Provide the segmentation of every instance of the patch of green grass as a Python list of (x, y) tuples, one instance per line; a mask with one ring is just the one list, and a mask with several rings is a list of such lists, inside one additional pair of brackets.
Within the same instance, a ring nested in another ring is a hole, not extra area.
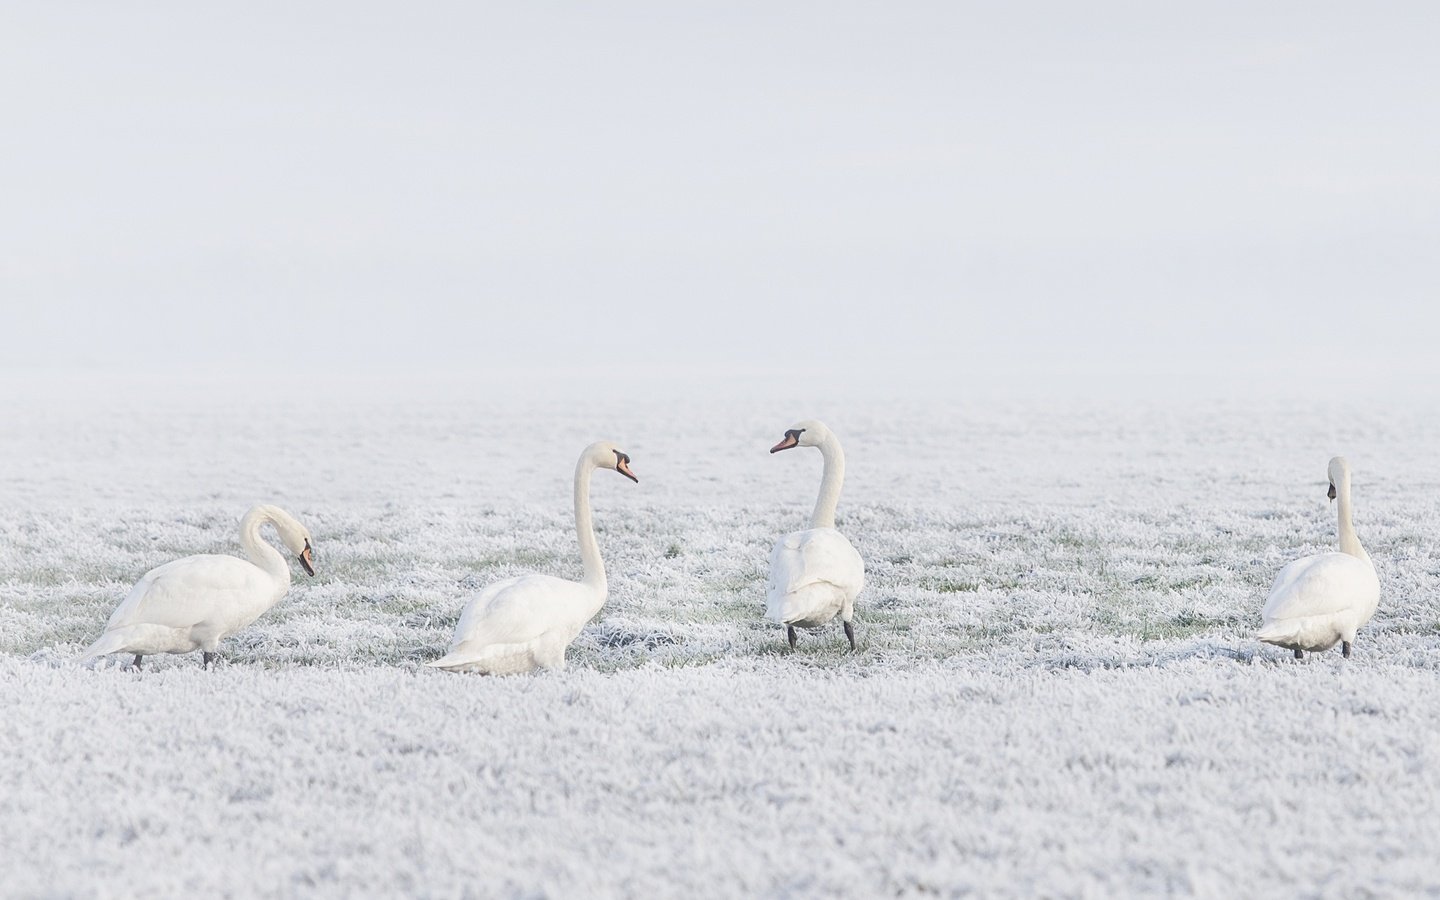
[(10, 577), (10, 581), (17, 584), (23, 584), (29, 587), (55, 587), (75, 580), (77, 574), (74, 570), (59, 566), (45, 565), (41, 565), (17, 569)]
[(1178, 592), (1193, 589), (1207, 587), (1214, 584), (1216, 579), (1209, 575), (1194, 575), (1173, 580), (1166, 586), (1170, 589)]
[(941, 593), (973, 593), (981, 590), (981, 585), (978, 581), (944, 578), (932, 580), (926, 587)]
[(767, 577), (761, 572), (723, 575), (719, 575), (705, 579), (702, 583), (703, 589), (709, 594), (742, 593), (754, 593), (763, 599)]
[(1145, 617), (1136, 628), (1126, 629), (1143, 641), (1171, 640), (1218, 632), (1232, 634), (1242, 632), (1247, 628), (1247, 622), (1238, 615), (1207, 615), (1190, 610), (1186, 610), (1167, 618)]
[[(511, 551), (491, 553), (470, 557), (460, 557), (452, 562), (456, 567), (474, 571), (479, 571), (510, 566), (532, 570), (546, 570), (562, 562), (560, 555), (549, 551), (522, 548)], [(566, 562), (571, 558), (567, 555)]]

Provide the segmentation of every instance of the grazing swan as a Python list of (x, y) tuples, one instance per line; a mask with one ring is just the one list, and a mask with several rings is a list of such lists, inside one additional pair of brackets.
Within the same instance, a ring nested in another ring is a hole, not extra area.
[(786, 625), (790, 648), (796, 647), (796, 627), (812, 628), (825, 624), (839, 614), (852, 652), (857, 647), (852, 624), (854, 599), (864, 586), (864, 561), (847, 539), (835, 527), (835, 512), (844, 479), (844, 453), (836, 436), (821, 421), (802, 421), (786, 431), (783, 440), (770, 449), (771, 454), (798, 446), (819, 447), (825, 461), (821, 487), (809, 528), (782, 536), (772, 550), (766, 617), (773, 622)]
[(259, 618), (287, 593), (292, 579), (286, 559), (259, 535), (262, 525), (273, 524), (285, 546), (296, 554), (307, 575), (314, 576), (313, 558), (309, 531), (288, 513), (273, 505), (259, 505), (250, 510), (241, 520), (240, 539), (248, 560), (228, 555), (193, 555), (164, 564), (146, 573), (110, 617), (105, 633), (85, 651), (84, 659), (115, 653), (135, 653), (134, 666), (139, 668), (143, 655), (203, 651), (203, 666), (210, 666), (220, 641)]
[(1346, 459), (1337, 456), (1329, 462), (1329, 499), (1338, 499), (1339, 552), (1324, 553), (1299, 559), (1287, 565), (1277, 576), (1263, 611), (1263, 624), (1257, 636), (1261, 641), (1294, 650), (1295, 659), (1302, 659), (1304, 651), (1324, 651), (1341, 642), (1343, 656), (1349, 658), (1356, 633), (1371, 617), (1378, 605), (1379, 585), (1374, 566), (1357, 538), (1351, 519), (1351, 472)]
[(447, 655), (426, 664), (449, 671), (491, 674), (513, 674), (533, 671), (538, 668), (564, 670), (566, 650), (585, 624), (601, 610), (607, 595), (606, 576), (592, 524), (589, 496), (591, 473), (597, 468), (612, 469), (638, 483), (638, 478), (629, 470), (630, 458), (611, 442), (597, 442), (583, 450), (574, 473), (575, 520), (584, 568), (583, 580), (576, 582), (546, 575), (527, 575), (494, 583), (470, 600), (464, 608)]

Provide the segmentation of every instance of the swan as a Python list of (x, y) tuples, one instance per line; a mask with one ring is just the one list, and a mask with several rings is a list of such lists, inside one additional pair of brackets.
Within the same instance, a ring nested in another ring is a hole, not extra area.
[(611, 469), (638, 483), (630, 467), (630, 457), (608, 441), (592, 443), (580, 455), (574, 474), (574, 502), (577, 533), (585, 575), (577, 582), (537, 573), (493, 583), (466, 603), (446, 655), (425, 665), (449, 671), (491, 674), (514, 674), (543, 669), (564, 670), (566, 650), (587, 622), (601, 610), (607, 595), (606, 576), (592, 524), (589, 496), (591, 473), (598, 468)]
[(201, 649), (205, 668), (215, 659), (218, 642), (258, 619), (287, 593), (292, 578), (285, 558), (259, 535), (263, 524), (273, 525), (286, 547), (296, 554), (307, 575), (315, 575), (310, 532), (292, 516), (274, 505), (256, 505), (241, 519), (240, 540), (248, 561), (229, 555), (194, 555), (169, 562), (146, 572), (110, 617), (104, 633), (84, 652), (83, 660), (114, 653), (133, 653), (136, 669), (145, 655), (161, 653), (185, 653)]
[(1351, 470), (1344, 457), (1334, 457), (1329, 464), (1329, 499), (1338, 499), (1338, 526), (1340, 551), (1309, 556), (1290, 563), (1277, 576), (1262, 613), (1263, 621), (1258, 640), (1293, 650), (1296, 659), (1302, 659), (1305, 651), (1322, 652), (1341, 642), (1343, 657), (1349, 658), (1357, 630), (1369, 620), (1378, 606), (1379, 584), (1375, 568), (1356, 535), (1351, 517)]
[(798, 423), (786, 431), (782, 440), (769, 450), (772, 454), (795, 447), (818, 447), (825, 461), (821, 486), (809, 529), (783, 535), (771, 552), (766, 619), (787, 626), (788, 643), (793, 650), (797, 644), (796, 627), (811, 628), (823, 625), (839, 614), (852, 652), (857, 649), (852, 622), (854, 601), (864, 584), (864, 563), (852, 544), (835, 527), (835, 513), (844, 477), (844, 454), (838, 439), (825, 424), (811, 419)]

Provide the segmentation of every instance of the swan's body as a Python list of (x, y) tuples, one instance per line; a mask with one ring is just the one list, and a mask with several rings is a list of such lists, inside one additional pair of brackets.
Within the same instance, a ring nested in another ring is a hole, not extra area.
[(1262, 613), (1263, 623), (1257, 636), (1262, 641), (1290, 649), (1300, 658), (1304, 651), (1324, 651), (1341, 642), (1346, 658), (1359, 628), (1369, 620), (1378, 606), (1379, 584), (1373, 564), (1356, 536), (1351, 519), (1350, 471), (1345, 459), (1338, 457), (1330, 462), (1330, 497), (1338, 497), (1340, 552), (1329, 552), (1303, 558), (1288, 564), (1277, 576)]
[(607, 595), (605, 571), (593, 530), (589, 502), (590, 474), (597, 468), (612, 468), (637, 481), (629, 469), (629, 457), (606, 441), (590, 445), (581, 456), (575, 471), (575, 516), (585, 575), (579, 583), (547, 575), (528, 575), (491, 584), (466, 604), (446, 655), (426, 665), (450, 671), (500, 675), (529, 672), (539, 669), (563, 670), (566, 650), (588, 621), (601, 610)]
[(1359, 628), (1369, 620), (1378, 605), (1379, 587), (1377, 575), (1371, 563), (1338, 551), (1302, 558), (1287, 565), (1276, 578), (1262, 615), (1264, 622), (1258, 636), (1261, 641), (1300, 651), (1325, 651), (1339, 643), (1352, 643)]
[(771, 552), (767, 602), (767, 618), (777, 623), (795, 627), (812, 628), (825, 624), (839, 614), (846, 623), (852, 621), (854, 600), (864, 585), (863, 561), (845, 536), (833, 528), (814, 528), (784, 535)]
[(105, 633), (85, 651), (84, 659), (112, 653), (134, 653), (137, 667), (143, 655), (203, 651), (206, 665), (211, 661), (220, 641), (256, 620), (286, 594), (292, 582), (289, 567), (283, 556), (260, 537), (260, 528), (267, 523), (274, 526), (289, 549), (296, 553), (306, 570), (314, 575), (309, 532), (292, 516), (275, 506), (257, 506), (246, 514), (241, 523), (241, 542), (249, 560), (227, 555), (196, 555), (172, 561), (147, 572), (110, 616)]
[(796, 642), (795, 628), (816, 628), (839, 616), (852, 649), (856, 648), (853, 627), (853, 604), (864, 583), (864, 562), (849, 540), (835, 528), (835, 512), (844, 478), (844, 455), (837, 437), (821, 422), (805, 421), (786, 431), (785, 439), (771, 449), (772, 453), (798, 446), (818, 446), (824, 458), (824, 474), (810, 528), (782, 536), (771, 551), (767, 598), (766, 619), (786, 626), (788, 639), (792, 649)]
[(546, 575), (529, 575), (495, 582), (469, 601), (463, 612), (447, 655), (426, 665), (458, 672), (475, 672), (500, 675), (529, 672), (540, 668), (560, 670), (565, 667), (565, 650), (602, 606), (606, 595), (585, 584)]

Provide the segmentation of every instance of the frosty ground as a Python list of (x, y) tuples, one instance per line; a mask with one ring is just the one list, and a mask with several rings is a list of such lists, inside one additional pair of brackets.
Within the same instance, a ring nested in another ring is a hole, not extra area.
[[(490, 896), (1009, 894), (1439, 892), (1440, 670), (1440, 407), (1424, 400), (1366, 408), (1248, 398), (1198, 403), (832, 397), (822, 392), (605, 393), (598, 398), (464, 386), (424, 391), (362, 385), (327, 392), (276, 384), (244, 397), (232, 385), (55, 385), (10, 389), (0, 399), (0, 499), (0, 837), (8, 895), (355, 892)], [(261, 499), (287, 507), (315, 533), (319, 573), (230, 643), (219, 669), (204, 673), (194, 657), (150, 658), (143, 673), (73, 664), (133, 580), (153, 565), (193, 552), (237, 552), (237, 518)], [(523, 570), (578, 576), (568, 483), (579, 448), (605, 436), (630, 452), (640, 484), (597, 472), (593, 500), (612, 595), (571, 651), (569, 671), (506, 680), (456, 676), (420, 668), (442, 652), (467, 593)], [(837, 627), (803, 634), (796, 654), (761, 617), (767, 550), (777, 535), (803, 526), (819, 482), (819, 454), (764, 452), (796, 418), (825, 418), (843, 440), (850, 462), (839, 522), (867, 561), (869, 584), (857, 607), (859, 653), (849, 655)], [(1287, 560), (1334, 545), (1324, 465), (1337, 452), (1353, 462), (1357, 529), (1380, 569), (1383, 604), (1347, 663), (1334, 652), (1299, 663), (1251, 639), (1270, 579)]]

